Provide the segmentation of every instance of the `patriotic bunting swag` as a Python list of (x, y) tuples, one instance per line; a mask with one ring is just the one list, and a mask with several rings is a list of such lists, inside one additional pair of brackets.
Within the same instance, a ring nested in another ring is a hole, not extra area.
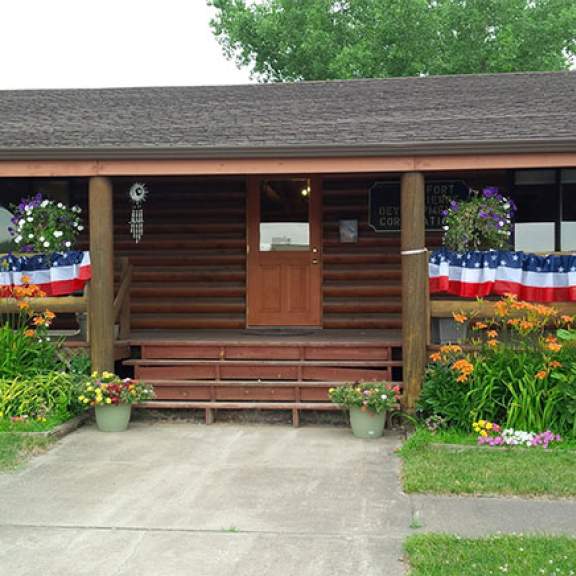
[(60, 296), (70, 294), (83, 289), (85, 284), (91, 277), (90, 252), (71, 251), (73, 252), (28, 256), (21, 256), (7, 255), (0, 257), (0, 296), (9, 292), (11, 288), (25, 284), (23, 277), (31, 284), (36, 285), (49, 296)]
[(522, 252), (494, 251), (457, 253), (444, 248), (432, 252), (429, 261), (430, 292), (435, 293), (443, 292), (459, 296), (472, 298), (493, 295), (515, 294), (522, 300), (537, 302), (576, 301), (576, 255), (557, 255), (541, 256)]

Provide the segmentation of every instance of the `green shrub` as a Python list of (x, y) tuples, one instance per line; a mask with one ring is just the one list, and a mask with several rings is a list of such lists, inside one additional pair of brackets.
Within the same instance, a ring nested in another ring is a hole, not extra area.
[(83, 409), (78, 399), (80, 384), (78, 378), (73, 375), (62, 372), (53, 372), (46, 374), (39, 374), (30, 378), (23, 377), (11, 379), (0, 379), (0, 418), (25, 418), (41, 420), (51, 416), (64, 420), (78, 413)]

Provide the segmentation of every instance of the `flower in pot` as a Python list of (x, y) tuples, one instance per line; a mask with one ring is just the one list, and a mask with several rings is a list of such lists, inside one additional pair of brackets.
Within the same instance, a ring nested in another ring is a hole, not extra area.
[(349, 410), (351, 427), (354, 435), (359, 438), (376, 438), (382, 436), (386, 420), (386, 415), (389, 410), (398, 408), (399, 404), (400, 386), (385, 382), (360, 382), (352, 384), (347, 384), (329, 389), (329, 394), (331, 401)]
[(84, 406), (93, 406), (95, 410), (96, 421), (98, 429), (105, 432), (118, 432), (126, 430), (130, 420), (132, 404), (153, 398), (154, 394), (151, 386), (129, 378), (123, 379), (112, 373), (105, 371), (101, 373), (94, 372), (84, 384), (79, 400)]

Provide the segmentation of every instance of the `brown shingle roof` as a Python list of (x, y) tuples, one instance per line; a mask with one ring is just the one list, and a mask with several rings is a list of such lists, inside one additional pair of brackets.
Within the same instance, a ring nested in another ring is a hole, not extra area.
[(0, 91), (0, 157), (64, 157), (178, 156), (306, 154), (347, 153), (387, 154), (441, 151), (455, 153), (489, 149), (515, 151), (550, 146), (557, 150), (576, 150), (576, 72), (454, 76), (231, 86), (64, 90)]

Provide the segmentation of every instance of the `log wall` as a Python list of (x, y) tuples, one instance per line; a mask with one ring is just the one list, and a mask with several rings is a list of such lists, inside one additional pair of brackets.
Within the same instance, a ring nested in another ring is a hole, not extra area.
[(133, 286), (131, 292), (132, 330), (158, 329), (181, 330), (220, 328), (224, 329), (245, 328), (245, 269), (246, 259), (245, 222), (245, 186), (243, 180), (225, 180), (174, 179), (170, 180), (146, 180), (150, 193), (144, 207), (144, 236), (137, 245), (128, 233), (131, 207), (127, 194), (130, 183), (117, 182), (115, 188), (115, 238), (116, 255), (129, 257), (134, 266)]

